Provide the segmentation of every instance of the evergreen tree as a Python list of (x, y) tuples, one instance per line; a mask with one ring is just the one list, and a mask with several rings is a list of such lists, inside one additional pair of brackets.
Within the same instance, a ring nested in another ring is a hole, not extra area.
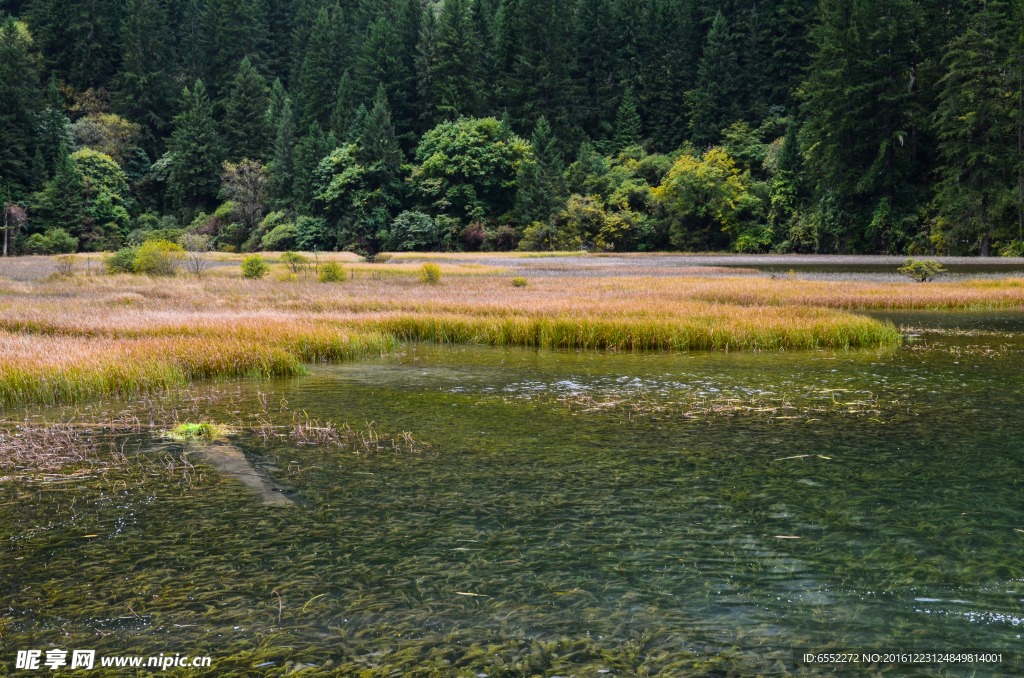
[(535, 120), (544, 116), (562, 143), (574, 143), (578, 136), (575, 114), (577, 92), (571, 77), (570, 43), (570, 22), (553, 19), (568, 16), (567, 0), (520, 0), (513, 13), (502, 21), (514, 20), (515, 39), (511, 46), (511, 66), (502, 76), (499, 104), (505, 106), (513, 129), (528, 129)]
[(692, 95), (691, 139), (698, 148), (714, 144), (721, 138), (721, 130), (740, 118), (739, 99), (741, 94), (737, 82), (737, 58), (724, 14), (718, 11), (708, 34), (699, 66), (696, 87)]
[(433, 125), (438, 121), (466, 116), (473, 117), (480, 112), (480, 95), (484, 85), (479, 77), (482, 54), (482, 45), (472, 18), (469, 0), (446, 0), (438, 18), (436, 37), (436, 62), (430, 80), (434, 89), (429, 96), (436, 110), (427, 113)]
[(33, 210), (33, 224), (44, 230), (62, 228), (75, 238), (81, 235), (86, 215), (86, 207), (83, 195), (83, 176), (72, 160), (67, 149), (61, 146), (54, 166), (53, 177), (47, 184), (43, 192), (35, 196)]
[(247, 57), (242, 60), (229, 92), (222, 129), (225, 158), (235, 163), (245, 158), (252, 160), (268, 158), (271, 133), (267, 123), (267, 113), (269, 106), (268, 90), (265, 79), (257, 72)]
[(546, 223), (552, 214), (564, 206), (567, 193), (563, 173), (563, 164), (557, 141), (552, 134), (546, 119), (540, 118), (536, 123), (531, 140), (531, 153), (529, 159), (521, 164), (516, 180), (517, 188), (515, 207), (516, 219), (521, 226), (526, 227), (537, 221)]
[(815, 14), (819, 4), (817, 0), (766, 0), (761, 6), (764, 18), (764, 34), (771, 37), (766, 41), (763, 71), (766, 82), (766, 96), (770, 105), (783, 105), (788, 109), (796, 108), (795, 94), (805, 71), (809, 65), (813, 51), (808, 36), (809, 30), (814, 23)]
[(206, 0), (203, 16), (203, 34), (205, 81), (209, 83), (210, 90), (216, 97), (229, 86), (235, 75), (239, 62), (246, 56), (256, 59), (259, 67), (259, 59), (265, 52), (267, 34), (265, 8), (261, 0)]
[(356, 158), (359, 163), (367, 167), (367, 171), (373, 175), (379, 175), (379, 181), (389, 181), (395, 177), (403, 160), (403, 156), (396, 137), (384, 88), (380, 86), (375, 96), (373, 108), (369, 112), (356, 140), (357, 147)]
[(183, 91), (180, 107), (181, 111), (174, 119), (174, 128), (169, 145), (170, 158), (169, 189), (184, 213), (187, 221), (195, 210), (207, 206), (217, 194), (220, 167), (222, 159), (216, 127), (209, 98), (204, 83), (198, 79), (191, 90), (187, 86)]
[(686, 50), (679, 38), (684, 32), (682, 13), (675, 0), (655, 0), (654, 14), (655, 18), (651, 36), (651, 50), (652, 58), (647, 81), (646, 125), (647, 135), (658, 149), (665, 152), (678, 148), (686, 138), (687, 126), (685, 92), (691, 89), (691, 82), (687, 80)]
[(355, 87), (348, 71), (344, 71), (337, 87), (337, 96), (330, 117), (330, 129), (339, 140), (345, 138), (354, 117), (357, 107)]
[(175, 50), (181, 79), (188, 83), (204, 77), (206, 70), (204, 59), (205, 55), (204, 36), (204, 21), (203, 0), (184, 0), (178, 6), (178, 11), (171, 13), (171, 24), (176, 27), (175, 36)]
[(310, 33), (305, 55), (296, 86), (296, 100), (301, 116), (299, 128), (304, 131), (316, 120), (322, 127), (329, 123), (332, 106), (336, 103), (338, 82), (341, 75), (340, 67), (347, 57), (347, 28), (340, 8), (336, 6), (332, 8), (323, 7), (319, 12)]
[(39, 115), (37, 128), (38, 136), (38, 148), (43, 166), (51, 171), (55, 167), (62, 148), (69, 153), (74, 144), (74, 138), (70, 121), (63, 112), (63, 108), (55, 74), (52, 74), (50, 80), (46, 96), (46, 106)]
[(361, 103), (353, 116), (345, 137), (345, 144), (355, 144), (361, 135), (369, 114), (365, 106)]
[(408, 69), (404, 54), (403, 36), (387, 17), (382, 16), (369, 26), (356, 66), (355, 77), (356, 91), (361, 100), (368, 102), (372, 100), (380, 84), (384, 86), (389, 106), (394, 117), (396, 132), (404, 143), (411, 143), (412, 120), (410, 100), (415, 81), (412, 73)]
[(172, 64), (165, 12), (159, 0), (126, 0), (120, 34), (121, 67), (114, 80), (114, 108), (125, 117), (142, 126), (144, 136), (141, 144), (155, 156), (168, 121), (168, 112), (171, 104), (169, 68)]
[(614, 25), (618, 27), (616, 68), (618, 84), (624, 89), (632, 89), (635, 94), (643, 91), (647, 66), (649, 39), (649, 18), (648, 13), (649, 3), (644, 0), (616, 0), (614, 7), (615, 20)]
[[(617, 51), (610, 0), (579, 0), (575, 11), (574, 44), (575, 61), (574, 73), (581, 90), (581, 106), (578, 114), (584, 131), (592, 138), (598, 140), (610, 139), (613, 135), (616, 66), (615, 55)], [(672, 36), (675, 41), (679, 36)]]
[(69, 58), (68, 81), (81, 91), (90, 88), (108, 87), (116, 71), (120, 58), (118, 47), (118, 31), (121, 25), (121, 0), (78, 0), (63, 6), (62, 11), (70, 13), (68, 29), (69, 43)]
[(296, 143), (296, 127), (290, 99), (286, 96), (281, 101), (276, 117), (276, 133), (272, 158), (268, 168), (271, 176), (269, 184), (269, 195), (272, 202), (277, 209), (286, 209), (291, 207), (294, 194), (294, 154)]
[(439, 87), (435, 79), (439, 74), (438, 67), (437, 36), (438, 24), (437, 15), (432, 6), (428, 5), (424, 10), (424, 16), (421, 22), (415, 65), (417, 85), (417, 107), (416, 112), (419, 132), (435, 126), (440, 103)]
[(949, 46), (946, 58), (947, 74), (943, 80), (937, 119), (943, 165), (940, 170), (943, 178), (938, 187), (937, 201), (942, 213), (942, 223), (951, 238), (968, 238), (977, 242), (981, 256), (990, 255), (995, 206), (1008, 187), (1006, 169), (1014, 164), (1006, 134), (1007, 124), (1010, 120), (1007, 82), (1004, 73), (1007, 44), (1005, 8), (998, 0), (980, 0), (966, 32)]
[(0, 140), (0, 177), (8, 186), (7, 192), (19, 195), (29, 191), (36, 178), (36, 172), (32, 160), (36, 152), (36, 142), (34, 131), (39, 104), (38, 79), (35, 60), (30, 51), (31, 43), (29, 36), (12, 17), (7, 17), (0, 26)]
[(330, 153), (337, 145), (334, 135), (329, 132), (324, 132), (319, 123), (314, 121), (307, 132), (299, 138), (294, 150), (293, 199), (294, 209), (303, 214), (312, 214), (314, 210), (314, 201), (316, 193), (316, 171), (320, 161)]
[(638, 145), (642, 140), (642, 129), (641, 120), (633, 96), (632, 89), (627, 88), (623, 94), (616, 117), (615, 132), (615, 148), (618, 152), (627, 147)]
[(764, 61), (761, 16), (755, 3), (748, 13), (743, 37), (740, 68), (744, 109), (743, 114), (745, 121), (756, 127), (767, 114), (767, 82), (763, 72)]

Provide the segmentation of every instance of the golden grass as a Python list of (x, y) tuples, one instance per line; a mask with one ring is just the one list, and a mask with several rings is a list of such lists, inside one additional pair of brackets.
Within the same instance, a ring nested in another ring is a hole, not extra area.
[[(99, 395), (131, 394), (181, 386), (191, 379), (241, 375), (287, 375), (301, 373), (307, 362), (346, 359), (391, 350), (398, 339), (579, 349), (764, 350), (895, 345), (902, 339), (894, 326), (851, 312), (856, 309), (943, 308), (1000, 308), (1024, 306), (1024, 279), (925, 284), (806, 281), (744, 276), (690, 277), (528, 277), (528, 287), (513, 287), (508, 276), (493, 274), (443, 276), (440, 285), (421, 285), (416, 278), (417, 264), (381, 265), (365, 265), (368, 275), (338, 283), (320, 283), (311, 277), (281, 283), (272, 276), (260, 281), (213, 275), (167, 279), (106, 275), (22, 282), (0, 281), (0, 405), (76, 402)], [(376, 278), (368, 272), (393, 271)]]

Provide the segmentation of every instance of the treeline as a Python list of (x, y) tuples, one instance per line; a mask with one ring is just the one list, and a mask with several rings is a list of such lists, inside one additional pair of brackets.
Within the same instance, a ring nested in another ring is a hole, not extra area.
[(725, 0), (87, 0), (6, 0), (0, 18), (0, 198), (3, 202), (5, 252), (98, 251), (191, 233), (205, 235), (219, 249), (238, 251), (297, 249), (340, 250), (479, 249), (728, 250), (754, 252), (1024, 254), (1024, 127), (1024, 0)]

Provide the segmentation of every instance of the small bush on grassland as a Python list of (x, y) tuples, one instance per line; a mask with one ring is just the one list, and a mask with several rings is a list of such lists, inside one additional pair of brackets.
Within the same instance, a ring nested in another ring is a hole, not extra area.
[(46, 231), (45, 234), (34, 234), (25, 241), (25, 249), (32, 254), (67, 254), (77, 251), (79, 240), (70, 236), (66, 230), (59, 228)]
[(385, 263), (394, 257), (390, 254), (386, 253), (378, 253), (375, 255), (368, 255), (365, 260), (369, 263)]
[(183, 258), (183, 250), (181, 246), (166, 240), (147, 241), (139, 248), (133, 264), (133, 272), (153, 276), (175, 276)]
[(134, 273), (134, 265), (139, 249), (138, 247), (126, 247), (104, 258), (104, 264), (109, 274), (113, 274)]
[(261, 255), (256, 254), (245, 257), (241, 266), (242, 276), (247, 279), (261, 279), (269, 273), (270, 267), (263, 259)]
[(54, 259), (56, 266), (56, 274), (63, 276), (72, 276), (74, 272), (75, 257), (71, 255), (56, 256)]
[(936, 275), (945, 271), (944, 267), (939, 263), (935, 261), (918, 261), (911, 258), (908, 258), (903, 266), (898, 269), (898, 273), (921, 282), (926, 282)]
[(514, 287), (524, 287), (528, 286), (528, 281), (523, 277), (514, 277), (511, 282)]
[(439, 265), (431, 263), (424, 263), (421, 269), (420, 276), (421, 282), (428, 284), (436, 284), (440, 282), (441, 276), (441, 270)]
[(320, 268), (319, 279), (322, 282), (336, 282), (344, 280), (344, 271), (342, 267), (335, 262), (328, 262)]
[(293, 273), (297, 274), (300, 266), (305, 265), (308, 261), (308, 259), (302, 255), (291, 251), (286, 251), (281, 256), (281, 261), (292, 268)]

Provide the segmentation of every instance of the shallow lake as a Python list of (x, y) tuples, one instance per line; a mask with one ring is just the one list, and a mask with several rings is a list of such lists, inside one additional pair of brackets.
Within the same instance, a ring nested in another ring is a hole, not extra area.
[[(130, 439), (142, 455), (187, 455), (201, 476), (193, 482), (0, 483), (1, 675), (13, 673), (15, 649), (96, 649), (99, 655), (211, 655), (210, 675), (507, 676), (935, 675), (1021, 675), (1024, 634), (1024, 369), (1024, 315), (1003, 313), (890, 315), (908, 329), (908, 342), (897, 350), (835, 352), (642, 354), (406, 345), (398, 354), (359, 363), (315, 366), (301, 378), (215, 384), (218, 396), (188, 411), (187, 418), (235, 425), (219, 453), (145, 432)], [(797, 654), (822, 650), (1003, 653), (999, 666), (891, 666), (875, 670), (801, 665)], [(295, 443), (291, 422), (349, 424), (360, 442), (346, 447)], [(370, 429), (392, 436), (411, 432), (414, 451), (397, 444), (365, 452)], [(238, 463), (264, 483), (243, 482)]]

